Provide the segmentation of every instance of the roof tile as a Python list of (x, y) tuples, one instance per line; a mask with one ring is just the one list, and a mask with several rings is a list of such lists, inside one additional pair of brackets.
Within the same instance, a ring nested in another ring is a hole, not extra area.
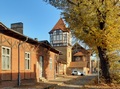
[(70, 67), (73, 67), (76, 68), (74, 67), (78, 68), (87, 67), (87, 62), (82, 61), (80, 62), (72, 62), (70, 63)]
[(69, 32), (69, 29), (67, 28), (66, 27), (64, 22), (61, 17), (59, 20), (53, 28), (49, 33), (53, 33), (52, 32), (59, 29), (63, 31), (64, 32)]

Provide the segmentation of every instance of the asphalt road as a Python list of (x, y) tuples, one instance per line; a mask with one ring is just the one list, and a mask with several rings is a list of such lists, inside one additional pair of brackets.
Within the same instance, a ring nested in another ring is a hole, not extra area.
[(83, 76), (70, 81), (67, 81), (61, 84), (57, 84), (59, 85), (53, 88), (54, 89), (78, 89), (82, 88), (83, 89), (84, 85), (91, 81), (91, 80), (97, 76), (93, 75), (90, 75), (88, 76)]

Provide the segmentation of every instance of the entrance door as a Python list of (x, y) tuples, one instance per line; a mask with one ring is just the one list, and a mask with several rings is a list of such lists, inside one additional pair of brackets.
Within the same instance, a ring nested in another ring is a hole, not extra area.
[(43, 56), (40, 56), (39, 62), (40, 66), (40, 77), (43, 77)]

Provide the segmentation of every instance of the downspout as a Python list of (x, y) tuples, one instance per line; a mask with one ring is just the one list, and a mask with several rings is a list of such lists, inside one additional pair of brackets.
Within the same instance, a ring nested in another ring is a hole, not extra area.
[(21, 83), (20, 70), (20, 46), (29, 39), (28, 38), (27, 36), (26, 39), (26, 40), (22, 42), (19, 42), (18, 47), (18, 85), (19, 87)]

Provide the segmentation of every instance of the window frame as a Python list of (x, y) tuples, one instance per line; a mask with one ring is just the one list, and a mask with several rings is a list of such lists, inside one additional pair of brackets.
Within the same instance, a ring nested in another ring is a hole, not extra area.
[[(11, 48), (10, 47), (2, 46), (1, 49), (2, 53), (1, 51), (1, 67), (2, 65), (1, 69), (4, 70), (10, 70), (11, 68)], [(6, 57), (4, 58), (9, 57), (9, 59), (6, 59), (5, 60), (5, 66), (3, 66), (3, 56)], [(9, 54), (7, 54), (7, 50), (5, 54), (3, 52), (3, 48), (5, 48), (5, 50), (9, 49)], [(9, 65), (8, 69), (7, 66), (7, 65)], [(6, 62), (7, 61), (9, 60), (9, 62)]]
[[(31, 62), (30, 63), (31, 59), (30, 52), (25, 52), (25, 70), (30, 70), (31, 68), (30, 64)], [(29, 53), (29, 58), (26, 57), (26, 53), (28, 55)], [(28, 62), (29, 59), (29, 64)], [(27, 60), (27, 65), (26, 63)]]

